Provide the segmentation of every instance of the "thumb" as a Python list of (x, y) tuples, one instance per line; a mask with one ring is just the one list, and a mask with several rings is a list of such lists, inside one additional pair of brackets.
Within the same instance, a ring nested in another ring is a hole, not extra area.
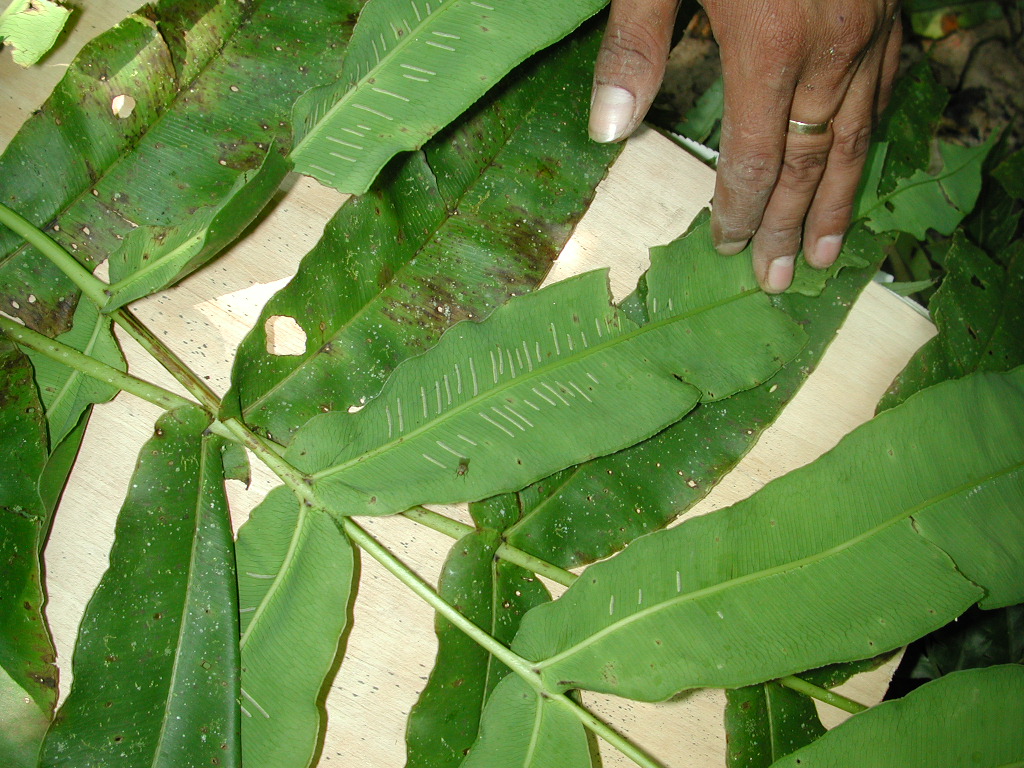
[(608, 24), (596, 62), (589, 130), (591, 137), (598, 142), (612, 142), (626, 137), (639, 125), (657, 93), (664, 75), (678, 0), (612, 0)]

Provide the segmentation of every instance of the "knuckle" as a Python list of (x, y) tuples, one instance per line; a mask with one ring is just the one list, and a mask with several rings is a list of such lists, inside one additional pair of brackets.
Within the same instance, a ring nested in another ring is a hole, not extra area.
[(872, 127), (868, 122), (851, 128), (841, 127), (835, 127), (833, 150), (839, 163), (845, 166), (858, 165), (862, 162), (868, 151), (872, 135)]
[(792, 20), (773, 13), (769, 15), (759, 29), (758, 35), (759, 39), (758, 43), (770, 54), (771, 59), (781, 64), (787, 63), (801, 58), (806, 48), (806, 35), (804, 30), (800, 25), (792, 23)]
[(817, 224), (831, 232), (844, 232), (849, 225), (853, 209), (852, 195), (833, 201), (825, 206), (817, 215)]
[(776, 155), (766, 152), (753, 152), (730, 160), (720, 165), (720, 175), (724, 176), (725, 183), (731, 189), (747, 195), (759, 195), (766, 197), (778, 178), (779, 162)]
[(872, 3), (856, 2), (852, 3), (844, 3), (835, 9), (827, 24), (828, 38), (835, 60), (849, 63), (858, 58), (871, 44), (876, 38), (884, 17)]
[(755, 224), (745, 219), (741, 221), (739, 220), (734, 221), (727, 217), (722, 217), (719, 229), (721, 239), (725, 242), (740, 242), (748, 240), (757, 232), (757, 228)]
[(853, 210), (854, 200), (857, 189), (857, 178), (848, 178), (839, 183), (833, 182), (826, 192), (816, 197), (813, 203), (809, 218), (813, 220), (816, 230), (820, 232), (827, 230), (830, 232), (843, 231), (849, 223)]
[(606, 75), (646, 73), (656, 69), (664, 64), (664, 58), (667, 54), (656, 35), (646, 25), (633, 21), (623, 21), (608, 29), (597, 57), (597, 65)]
[(821, 177), (828, 161), (828, 150), (807, 152), (787, 153), (783, 165), (784, 174), (790, 186), (797, 187), (816, 185)]
[(773, 222), (771, 226), (763, 225), (759, 231), (757, 236), (763, 252), (768, 255), (783, 255), (796, 249), (792, 247), (800, 242), (803, 220), (787, 218), (787, 220)]
[(717, 194), (713, 204), (713, 230), (717, 233), (716, 241), (729, 242), (739, 242), (748, 240), (755, 234), (760, 223), (762, 208), (755, 210), (749, 205), (725, 205), (720, 203)]

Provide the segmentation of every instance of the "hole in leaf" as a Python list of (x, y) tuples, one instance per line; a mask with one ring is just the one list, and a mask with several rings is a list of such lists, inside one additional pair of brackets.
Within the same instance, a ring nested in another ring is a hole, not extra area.
[(112, 114), (117, 117), (123, 119), (130, 117), (134, 110), (136, 105), (136, 101), (132, 96), (125, 94), (115, 96), (112, 100), (111, 105)]
[(266, 350), (269, 354), (281, 356), (295, 356), (304, 354), (306, 349), (306, 335), (304, 331), (294, 318), (287, 316), (275, 315), (267, 319), (265, 324), (266, 342)]

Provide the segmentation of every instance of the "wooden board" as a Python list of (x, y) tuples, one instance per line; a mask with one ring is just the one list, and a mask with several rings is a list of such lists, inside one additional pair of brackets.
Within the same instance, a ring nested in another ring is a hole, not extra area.
[[(233, 352), (268, 297), (285, 283), (343, 198), (307, 179), (291, 178), (269, 213), (249, 235), (221, 258), (171, 290), (133, 304), (135, 313), (160, 333), (186, 362), (199, 370), (219, 394), (226, 391)], [(706, 512), (744, 497), (771, 479), (814, 459), (871, 415), (876, 401), (907, 359), (935, 331), (926, 318), (886, 290), (872, 284), (858, 302), (817, 371), (744, 461), (691, 514)], [(404, 762), (404, 719), (428, 676), (435, 650), (432, 612), (366, 557), (348, 653), (327, 699), (329, 727), (320, 765), (401, 766)], [(48, 613), (60, 656), (62, 697), (71, 680), (69, 659), (84, 605), (105, 569), (116, 515), (127, 488), (139, 445), (149, 437), (158, 410), (124, 394), (96, 409), (45, 553), (50, 595)], [(599, 266), (610, 266), (614, 294), (625, 296), (647, 264), (647, 248), (678, 236), (712, 195), (713, 173), (656, 132), (644, 130), (630, 140), (552, 272), (551, 280)], [(667, 704), (644, 705), (604, 696), (586, 696), (587, 704), (670, 766), (722, 766), (725, 747), (721, 691), (697, 691)], [(5, 146), (24, 118), (40, 104), (79, 46), (132, 7), (132, 2), (88, 3), (70, 37), (39, 69), (19, 72), (4, 54), (0, 59), (0, 147)], [(434, 584), (450, 540), (401, 518), (367, 520), (368, 527)], [(232, 481), (229, 488), (236, 527), (276, 481), (259, 464), (250, 489)], [(129, 338), (120, 337), (133, 373), (181, 391)], [(868, 704), (878, 700), (890, 674), (888, 668), (850, 681), (846, 691)], [(606, 767), (632, 764), (604, 749)], [(829, 724), (842, 716), (834, 711), (823, 712)], [(465, 510), (448, 510), (465, 519)]]

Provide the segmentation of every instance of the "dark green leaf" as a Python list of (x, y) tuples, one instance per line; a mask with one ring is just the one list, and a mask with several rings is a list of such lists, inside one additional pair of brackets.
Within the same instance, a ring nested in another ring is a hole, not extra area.
[(109, 256), (111, 285), (104, 311), (111, 311), (164, 288), (200, 267), (235, 239), (255, 217), (277, 189), (289, 166), (279, 152), (270, 149), (255, 168), (243, 171), (235, 180), (230, 190), (214, 204), (196, 212), (183, 223), (141, 226), (127, 234), (123, 244)]
[[(42, 354), (27, 351), (35, 370), (36, 379), (45, 409), (51, 443), (57, 445), (76, 427), (91, 404), (108, 402), (121, 390), (116, 386), (87, 376), (77, 369), (62, 364)], [(111, 318), (101, 315), (93, 302), (81, 302), (75, 312), (71, 330), (58, 336), (57, 340), (118, 370), (127, 371), (127, 365), (112, 331)]]
[(41, 731), (56, 705), (57, 675), (55, 652), (44, 616), (45, 595), (42, 580), (42, 547), (49, 529), (50, 513), (40, 497), (37, 484), (47, 459), (46, 424), (29, 361), (6, 336), (0, 335), (0, 452), (0, 564), (0, 673), (0, 732), (7, 734), (0, 742), (0, 758), (18, 765), (25, 764), (40, 744)]
[(914, 663), (909, 677), (919, 680), (931, 680), (956, 671), (1007, 663), (1024, 664), (1024, 605), (1015, 605), (1003, 609), (986, 611), (972, 609), (952, 623), (913, 644), (907, 650), (903, 664), (909, 660)]
[[(727, 764), (729, 768), (765, 768), (781, 757), (811, 742), (825, 733), (813, 701), (808, 697), (792, 690), (775, 681), (767, 682), (726, 691), (725, 725), (727, 738)], [(854, 675), (872, 670), (892, 657), (891, 653), (865, 660), (832, 665), (799, 673), (801, 679), (824, 688), (830, 688), (844, 683)]]
[(875, 132), (876, 139), (886, 144), (873, 146), (871, 152), (884, 151), (884, 167), (877, 187), (866, 187), (876, 194), (883, 195), (893, 192), (899, 182), (930, 166), (933, 137), (948, 100), (948, 92), (934, 79), (929, 61), (921, 61), (896, 81), (889, 105)]
[(317, 751), (324, 720), (320, 692), (338, 653), (344, 648), (343, 636), (348, 627), (358, 564), (352, 545), (328, 516), (301, 504), (286, 487), (272, 490), (239, 531), (237, 548), (242, 636), (241, 645), (242, 744), (245, 768), (304, 768), (310, 765)]
[[(408, 753), (407, 768), (457, 768), (476, 738), (484, 705), (494, 688), (510, 671), (461, 631), (442, 618), (437, 618), (438, 654), (431, 676), (410, 714), (406, 734)], [(501, 643), (509, 644), (518, 629), (520, 616), (530, 608), (550, 599), (546, 589), (531, 573), (496, 558), (496, 551), (502, 540), (495, 530), (470, 533), (454, 545), (445, 563), (438, 588), (440, 596)]]
[(44, 742), (41, 766), (123, 765), (128, 766), (178, 766), (239, 765), (238, 716), (238, 611), (231, 529), (223, 483), (220, 440), (204, 435), (210, 419), (201, 409), (188, 407), (169, 412), (159, 419), (154, 436), (143, 447), (129, 492), (118, 519), (109, 566), (83, 617), (74, 656), (72, 688)]
[[(38, 752), (56, 704), (58, 670), (54, 663), (56, 655), (44, 615), (45, 592), (42, 577), (42, 554), (51, 519), (75, 459), (88, 421), (89, 408), (60, 444), (47, 456), (47, 433), (42, 404), (37, 396), (30, 364), (4, 339), (0, 340), (2, 380), (0, 392), (0, 478), (0, 561), (6, 564), (0, 571), (0, 664), (0, 765), (16, 768), (36, 768)], [(38, 478), (38, 491), (33, 486), (33, 480)]]
[(232, 442), (226, 442), (223, 448), (223, 462), (226, 479), (238, 480), (248, 487), (251, 481), (251, 469), (247, 451), (238, 443)]
[(44, 507), (48, 514), (52, 514), (57, 506), (77, 457), (91, 413), (91, 407), (86, 409), (78, 423), (52, 451), (47, 461), (39, 480), (39, 491)]
[[(648, 324), (638, 327), (611, 307), (605, 271), (587, 273), (511, 301), (482, 323), (466, 322), (453, 327), (432, 350), (399, 366), (380, 394), (358, 413), (327, 413), (308, 422), (285, 454), (294, 465), (312, 476), (317, 497), (333, 514), (391, 514), (420, 503), (466, 501), (509, 491), (572, 464), (626, 447), (674, 422), (700, 401), (713, 402), (766, 381), (804, 346), (805, 334), (758, 289), (748, 260), (721, 260), (709, 246), (666, 254), (661, 268), (648, 275)], [(713, 358), (705, 354), (709, 345), (717, 350)]]
[(686, 114), (684, 121), (676, 126), (676, 131), (684, 136), (714, 149), (718, 148), (720, 137), (722, 116), (724, 104), (724, 80), (719, 76), (697, 100), (695, 104)]
[(874, 670), (893, 658), (899, 651), (889, 651), (870, 658), (836, 664), (832, 664), (799, 673), (799, 677), (808, 682), (823, 688), (833, 688), (846, 682), (856, 675)]
[[(118, 249), (136, 226), (169, 227), (188, 221), (201, 208), (220, 203), (244, 174), (262, 166), (271, 147), (289, 145), (288, 111), (300, 92), (334, 78), (360, 0), (312, 4), (298, 0), (265, 0), (241, 4), (234, 0), (168, 0), (129, 19), (86, 49), (64, 83), (15, 139), (0, 166), (0, 191), (6, 203), (52, 235), (90, 268)], [(0, 244), (0, 294), (18, 301), (25, 322), (53, 334), (67, 325), (77, 292), (37, 251), (5, 233)], [(245, 207), (252, 216), (277, 185), (265, 175)], [(112, 113), (112, 98), (125, 93), (136, 100), (135, 110), (124, 119)], [(245, 225), (241, 217), (220, 233), (227, 239)], [(283, 179), (285, 164), (275, 161), (272, 173)]]
[[(384, 378), (400, 361), (434, 344), (443, 330), (461, 319), (483, 317), (510, 297), (534, 289), (571, 234), (618, 148), (599, 145), (587, 138), (584, 120), (598, 36), (592, 33), (534, 61), (426, 149), (388, 167), (374, 191), (349, 201), (328, 225), (322, 240), (304, 260), (292, 282), (269, 302), (256, 325), (240, 346), (225, 407), (241, 412), (246, 423), (285, 444), (302, 424), (320, 412), (358, 407), (379, 390)], [(295, 357), (267, 353), (266, 322), (277, 315), (294, 318), (306, 334), (306, 352)]]
[[(829, 283), (820, 299), (788, 293), (774, 299), (778, 307), (802, 327), (808, 338), (805, 348), (766, 383), (715, 403), (702, 403), (684, 419), (636, 446), (579, 466), (546, 480), (522, 493), (523, 518), (505, 533), (510, 544), (563, 567), (572, 567), (609, 556), (637, 536), (658, 529), (705, 496), (720, 478), (737, 463), (795, 394), (815, 366), (873, 271), (873, 267), (843, 271)], [(858, 258), (877, 263), (885, 239), (855, 227), (845, 246)]]
[(1019, 241), (1004, 254), (1007, 266), (1003, 269), (958, 232), (945, 261), (947, 273), (941, 287), (932, 300), (930, 310), (940, 332), (916, 353), (879, 403), (878, 411), (889, 408), (918, 391), (933, 384), (980, 370), (1004, 371), (1024, 363), (1024, 306), (1021, 301), (1024, 291), (1024, 241)]
[(519, 499), (517, 493), (508, 493), (490, 497), (481, 501), (470, 503), (468, 508), (473, 521), (479, 529), (489, 529), (503, 532), (520, 518), (521, 511)]
[(773, 681), (765, 683), (726, 691), (725, 727), (727, 738), (726, 765), (730, 768), (768, 768), (778, 759), (810, 743), (825, 733), (812, 700)]
[(855, 764), (859, 768), (934, 768), (938, 766), (976, 766), (980, 768), (1007, 768), (1024, 764), (1024, 721), (1021, 716), (1020, 702), (1024, 699), (1024, 666), (1010, 665), (956, 673), (926, 685), (902, 699), (884, 703), (843, 723), (814, 743), (776, 763), (775, 768), (842, 768)]
[[(131, 16), (84, 47), (44, 105), (25, 124), (0, 159), (0, 181), (4, 202), (41, 228), (48, 226), (61, 212), (73, 207), (100, 177), (133, 148), (174, 101), (178, 80), (173, 55), (166, 41), (177, 39), (182, 47), (186, 30), (194, 44), (190, 56), (200, 68), (216, 50), (215, 40), (225, 27), (236, 27), (245, 9), (237, 3), (223, 2), (220, 7), (234, 10), (233, 17), (210, 27), (173, 12), (171, 3), (163, 2), (155, 15), (164, 28), (142, 14)], [(0, 294), (20, 302), (16, 314), (32, 327), (52, 335), (69, 328), (76, 289), (60, 272), (34, 251), (28, 256), (19, 238), (0, 226)], [(128, 93), (135, 102), (130, 117), (117, 120), (112, 114), (112, 99)], [(51, 231), (66, 246), (84, 233)], [(90, 254), (90, 263), (96, 264), (104, 254)]]
[(1019, 149), (1004, 160), (993, 170), (992, 174), (1001, 184), (1009, 195), (1018, 200), (1024, 200), (1024, 149)]
[(344, 192), (363, 194), (386, 162), (401, 150), (416, 149), (475, 102), (507, 72), (530, 55), (564, 37), (606, 4), (606, 0), (518, 0), (514, 3), (483, 3), (472, 0), (397, 3), (392, 0), (369, 0), (359, 19), (339, 82), (307, 92), (295, 104), (296, 141), (292, 156), (296, 169)]
[(985, 177), (981, 195), (972, 214), (964, 221), (963, 230), (969, 238), (997, 260), (1001, 260), (1003, 252), (1010, 247), (1020, 231), (1022, 212), (1020, 204), (1007, 193), (1002, 186), (994, 182), (990, 177)]
[(586, 730), (560, 699), (540, 695), (516, 675), (509, 675), (499, 685), (490, 699), (485, 710), (479, 739), (460, 768), (589, 768), (593, 765)]
[(774, 481), (748, 499), (729, 508), (638, 539), (622, 553), (592, 567), (557, 601), (529, 611), (513, 648), (533, 660), (545, 683), (555, 689), (583, 687), (653, 701), (690, 687), (747, 685), (823, 664), (868, 657), (904, 644), (940, 626), (978, 600), (995, 608), (1024, 598), (1024, 531), (1019, 524), (1024, 485), (1024, 367), (1009, 374), (980, 374), (932, 387), (854, 431), (818, 461)]

